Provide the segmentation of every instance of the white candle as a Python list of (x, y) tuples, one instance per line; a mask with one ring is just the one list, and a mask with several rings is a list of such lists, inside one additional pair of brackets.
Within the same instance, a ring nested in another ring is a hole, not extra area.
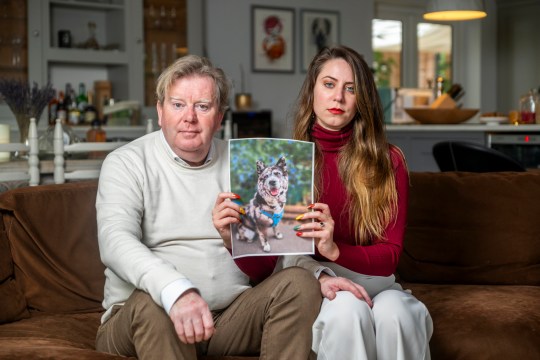
[[(7, 124), (0, 124), (0, 143), (9, 143), (10, 141), (10, 126)], [(10, 152), (0, 152), (0, 162), (2, 162), (9, 161), (10, 157)]]

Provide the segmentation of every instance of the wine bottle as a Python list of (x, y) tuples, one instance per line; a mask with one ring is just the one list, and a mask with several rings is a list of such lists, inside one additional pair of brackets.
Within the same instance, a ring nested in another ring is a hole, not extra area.
[(88, 101), (86, 106), (84, 110), (84, 120), (85, 124), (90, 125), (91, 125), (94, 120), (98, 118), (97, 113), (97, 108), (94, 106), (93, 101), (93, 93), (92, 91), (88, 91), (87, 96)]
[(54, 125), (55, 121), (57, 117), (57, 109), (59, 101), (58, 100), (58, 94), (55, 90), (55, 94), (54, 96), (50, 101), (48, 105), (48, 121), (49, 125)]
[(58, 106), (57, 104), (56, 118), (61, 119), (62, 123), (66, 124), (68, 109), (67, 110), (67, 105), (65, 102), (65, 95), (63, 91), (59, 91)]

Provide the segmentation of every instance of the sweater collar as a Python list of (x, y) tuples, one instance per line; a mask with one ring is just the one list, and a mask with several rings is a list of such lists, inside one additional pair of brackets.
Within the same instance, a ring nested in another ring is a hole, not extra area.
[(312, 136), (314, 140), (318, 143), (322, 151), (329, 152), (338, 152), (347, 142), (353, 131), (353, 120), (348, 125), (341, 129), (336, 131), (332, 131), (324, 128), (317, 123), (315, 123), (312, 129)]

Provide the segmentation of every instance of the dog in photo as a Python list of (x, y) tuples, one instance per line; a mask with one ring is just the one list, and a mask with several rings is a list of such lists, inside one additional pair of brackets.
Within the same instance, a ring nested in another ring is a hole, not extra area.
[(258, 238), (264, 252), (271, 252), (271, 247), (268, 241), (270, 237), (282, 239), (284, 235), (277, 230), (277, 226), (283, 217), (284, 209), (287, 199), (287, 193), (289, 181), (288, 172), (285, 157), (281, 156), (278, 160), (275, 165), (267, 166), (260, 160), (256, 161), (257, 173), (257, 188), (253, 197), (245, 207), (245, 214), (242, 219), (242, 223), (238, 225), (238, 236), (239, 240), (251, 242)]

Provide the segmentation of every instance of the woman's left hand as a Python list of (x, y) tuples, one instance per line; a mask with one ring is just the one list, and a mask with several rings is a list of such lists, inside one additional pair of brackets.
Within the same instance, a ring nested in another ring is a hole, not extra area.
[(305, 213), (297, 217), (296, 220), (303, 220), (314, 219), (314, 222), (306, 222), (294, 228), (297, 232), (296, 235), (300, 237), (313, 237), (315, 240), (317, 248), (320, 254), (330, 260), (335, 261), (339, 256), (339, 249), (333, 240), (333, 234), (335, 223), (331, 215), (328, 205), (323, 203), (316, 203), (308, 206), (308, 209), (313, 209), (314, 211)]

